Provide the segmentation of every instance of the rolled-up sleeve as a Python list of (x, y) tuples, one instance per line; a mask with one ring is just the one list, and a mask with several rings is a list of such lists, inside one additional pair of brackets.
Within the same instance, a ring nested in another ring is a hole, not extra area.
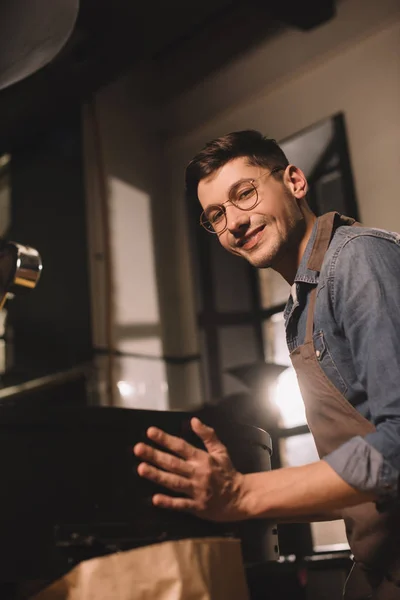
[(373, 235), (359, 235), (348, 240), (338, 254), (329, 282), (332, 305), (338, 326), (347, 339), (357, 377), (367, 394), (370, 420), (377, 429), (363, 437), (353, 438), (324, 458), (342, 478), (356, 489), (374, 492), (379, 498), (399, 497), (400, 447), (400, 247), (395, 237), (389, 239)]
[(359, 491), (368, 492), (375, 492), (379, 498), (396, 498), (398, 494), (398, 485), (399, 473), (375, 448), (362, 437), (354, 437), (333, 452), (323, 458), (347, 483)]

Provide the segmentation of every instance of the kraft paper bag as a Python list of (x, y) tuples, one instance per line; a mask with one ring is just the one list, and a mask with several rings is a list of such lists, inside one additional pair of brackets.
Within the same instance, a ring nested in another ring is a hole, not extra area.
[(85, 561), (76, 566), (66, 575), (32, 597), (32, 600), (249, 600), (241, 550), (240, 540), (228, 538), (199, 538), (164, 542)]

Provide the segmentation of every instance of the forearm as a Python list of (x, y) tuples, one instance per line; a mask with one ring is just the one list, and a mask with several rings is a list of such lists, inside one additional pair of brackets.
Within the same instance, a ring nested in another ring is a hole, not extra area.
[(244, 475), (243, 483), (242, 506), (247, 518), (270, 518), (281, 522), (315, 520), (320, 516), (320, 520), (324, 520), (327, 515), (332, 514), (338, 519), (338, 509), (374, 500), (374, 495), (358, 491), (350, 486), (323, 460), (306, 466), (278, 469), (267, 472), (248, 474)]
[(339, 520), (343, 518), (340, 508), (318, 513), (300, 515), (290, 517), (290, 516), (275, 518), (275, 522), (279, 524), (302, 523), (307, 523)]

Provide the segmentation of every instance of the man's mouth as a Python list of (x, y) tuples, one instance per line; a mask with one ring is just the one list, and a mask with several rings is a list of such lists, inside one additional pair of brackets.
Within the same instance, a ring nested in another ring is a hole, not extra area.
[(260, 239), (262, 235), (265, 225), (263, 225), (258, 227), (239, 240), (237, 244), (238, 247), (247, 250), (251, 249), (256, 246)]

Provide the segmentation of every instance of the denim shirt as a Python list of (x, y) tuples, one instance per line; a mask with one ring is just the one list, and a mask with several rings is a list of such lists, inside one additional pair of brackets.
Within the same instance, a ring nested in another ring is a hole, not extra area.
[(284, 312), (287, 343), (290, 352), (304, 343), (308, 305), (311, 289), (317, 285), (317, 296), (314, 317), (314, 343), (316, 355), (325, 374), (346, 399), (367, 419), (375, 425), (376, 431), (363, 436), (354, 437), (323, 458), (349, 485), (361, 491), (375, 492), (379, 498), (397, 497), (400, 468), (400, 234), (364, 227), (339, 226), (335, 231), (320, 272), (308, 269), (307, 264), (316, 234), (315, 224), (293, 284), (291, 294)]

